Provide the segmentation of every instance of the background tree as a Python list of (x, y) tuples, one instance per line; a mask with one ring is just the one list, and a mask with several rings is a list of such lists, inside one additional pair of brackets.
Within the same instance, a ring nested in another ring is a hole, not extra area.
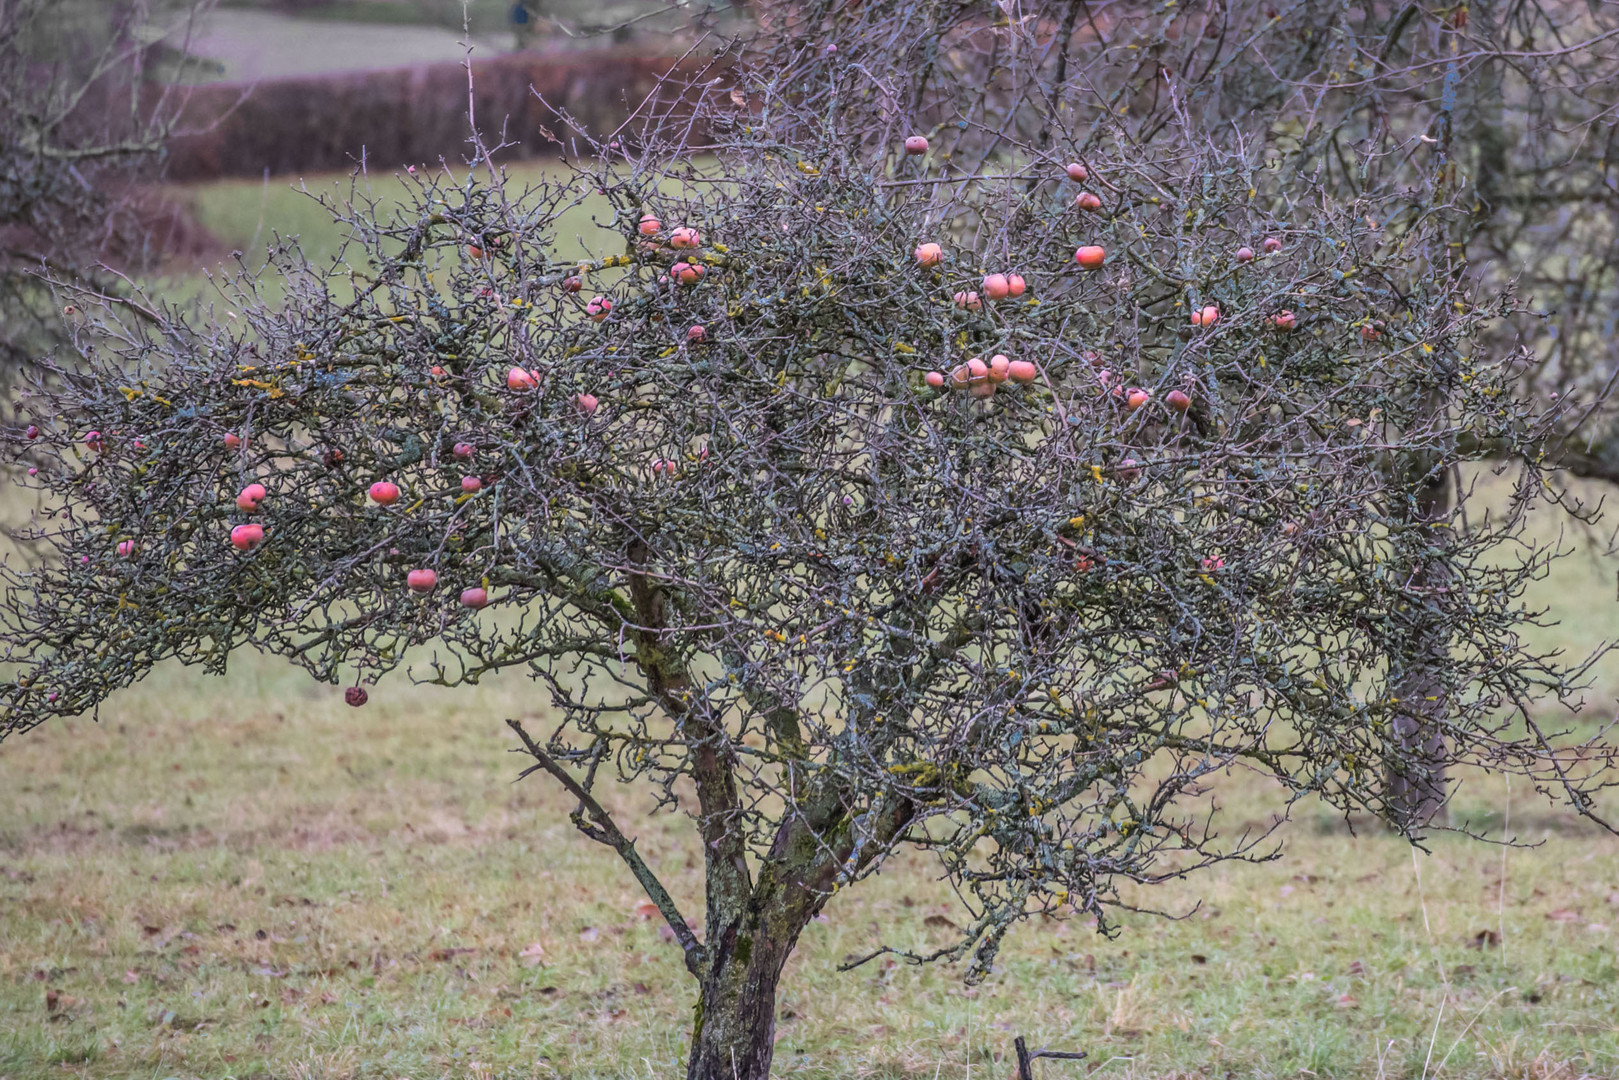
[[(827, 902), (909, 844), (934, 853), (969, 911), (962, 939), (939, 954), (983, 978), (1011, 926), (1035, 913), (1085, 912), (1107, 930), (1122, 887), (1273, 852), (1270, 835), (1224, 836), (1193, 799), (1203, 779), (1236, 767), (1272, 778), (1292, 795), (1420, 827), (1394, 777), (1422, 793), (1458, 763), (1528, 775), (1589, 817), (1612, 779), (1613, 747), (1541, 730), (1532, 703), (1577, 692), (1582, 672), (1527, 646), (1525, 589), (1555, 555), (1526, 528), (1578, 406), (1528, 392), (1534, 357), (1493, 332), (1524, 307), (1469, 274), (1460, 240), (1474, 214), (1451, 170), (1412, 171), (1422, 134), (1392, 132), (1355, 149), (1355, 185), (1282, 163), (1273, 128), (1219, 127), (1124, 45), (1099, 46), (1086, 63), (1078, 7), (998, 17), (923, 6), (777, 11), (760, 43), (728, 57), (717, 96), (705, 71), (677, 106), (655, 106), (572, 172), (519, 192), (491, 168), (421, 180), (408, 207), (341, 206), (355, 249), (334, 274), (279, 248), (270, 263), (286, 298), (266, 305), (251, 274), (229, 287), (234, 320), (212, 324), (144, 299), (145, 320), (87, 294), (74, 366), (46, 364), (7, 450), (37, 462), (37, 522), (19, 537), (38, 557), (5, 569), (3, 731), (90, 710), (167, 658), (220, 670), (241, 646), (280, 653), (364, 704), (364, 684), (408, 661), (417, 678), (452, 686), (515, 667), (549, 688), (554, 725), (517, 737), (538, 768), (578, 797), (578, 827), (617, 850), (669, 923), (697, 982), (691, 1077), (767, 1077), (778, 976), (802, 929)], [(707, 865), (700, 934), (593, 794), (606, 777), (650, 784), (663, 811), (690, 810)], [(1462, 524), (1432, 493), (1466, 461), (1518, 462), (1510, 505)], [(559, 215), (593, 198), (607, 202), (583, 264), (557, 257)], [(1443, 707), (1412, 709), (1413, 667)]]
[[(135, 269), (148, 266), (162, 254), (150, 233), (149, 206), (139, 198), (135, 184), (154, 175), (177, 113), (178, 99), (146, 82), (152, 64), (182, 56), (187, 27), (202, 5), (174, 0), (118, 0), (109, 3), (74, 0), (0, 0), (0, 382), (8, 381), (25, 361), (65, 344), (62, 313), (42, 275), (88, 284), (104, 292), (118, 283), (104, 263)], [(175, 45), (158, 44), (173, 32)]]

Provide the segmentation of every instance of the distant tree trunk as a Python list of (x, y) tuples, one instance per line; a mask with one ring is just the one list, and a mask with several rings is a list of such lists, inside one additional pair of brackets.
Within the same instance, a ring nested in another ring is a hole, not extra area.
[[(1408, 610), (1405, 626), (1391, 655), (1391, 686), (1397, 702), (1393, 724), (1394, 752), (1389, 756), (1385, 780), (1385, 801), (1393, 824), (1414, 829), (1433, 821), (1447, 799), (1446, 744), (1441, 725), (1449, 705), (1443, 670), (1450, 661), (1446, 620), (1429, 599), (1449, 580), (1444, 563), (1430, 548), (1435, 526), (1451, 516), (1453, 494), (1449, 470), (1433, 455), (1423, 462), (1427, 471), (1412, 477), (1415, 487), (1411, 497), (1408, 521), (1415, 534), (1406, 541), (1412, 551), (1405, 582), (1408, 592), (1416, 597)], [(1436, 390), (1430, 394), (1430, 409), (1442, 407), (1442, 395)]]

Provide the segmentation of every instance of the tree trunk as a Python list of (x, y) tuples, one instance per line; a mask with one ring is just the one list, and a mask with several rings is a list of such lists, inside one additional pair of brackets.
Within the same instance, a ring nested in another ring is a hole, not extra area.
[[(1398, 701), (1392, 726), (1395, 745), (1386, 770), (1384, 800), (1392, 823), (1403, 829), (1416, 829), (1431, 822), (1447, 800), (1446, 745), (1440, 725), (1449, 706), (1443, 675), (1451, 659), (1443, 621), (1431, 607), (1432, 601), (1424, 600), (1415, 605), (1391, 659), (1393, 694)], [(1424, 550), (1436, 525), (1448, 519), (1453, 505), (1449, 471), (1431, 456), (1423, 455), (1421, 461), (1430, 471), (1416, 481), (1409, 520), (1419, 536), (1407, 539), (1407, 547), (1419, 549), (1409, 564), (1408, 589), (1421, 598), (1438, 592), (1449, 580), (1443, 558)]]
[(709, 941), (709, 965), (703, 977), (688, 1066), (688, 1080), (768, 1080), (773, 1055), (776, 993), (783, 966), (803, 925), (791, 925), (798, 920), (779, 912), (774, 919), (747, 912)]

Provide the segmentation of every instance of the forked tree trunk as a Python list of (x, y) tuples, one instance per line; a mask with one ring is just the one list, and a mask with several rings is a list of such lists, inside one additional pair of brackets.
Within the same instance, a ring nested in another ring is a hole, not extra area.
[(781, 971), (803, 927), (791, 916), (777, 912), (773, 918), (746, 911), (709, 942), (709, 964), (703, 976), (688, 1065), (688, 1080), (768, 1080), (773, 1055), (776, 993)]

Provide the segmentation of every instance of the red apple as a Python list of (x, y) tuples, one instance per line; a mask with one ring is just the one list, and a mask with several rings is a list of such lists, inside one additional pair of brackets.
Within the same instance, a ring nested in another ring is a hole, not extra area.
[(426, 593), (432, 591), (437, 581), (437, 576), (435, 570), (424, 568), (411, 570), (407, 576), (407, 584), (410, 590), (419, 593)]
[(135, 550), (135, 542), (132, 540), (122, 540), (117, 545), (117, 553), (121, 556), (128, 557), (134, 554)]
[(1220, 313), (1216, 305), (1208, 305), (1192, 312), (1191, 321), (1194, 326), (1210, 327), (1219, 319)]
[(460, 486), (463, 493), (471, 494), (479, 491), (482, 486), (482, 482), (479, 476), (473, 475), (467, 475), (462, 478), (460, 482)]
[(970, 389), (972, 396), (979, 399), (987, 399), (993, 396), (996, 391), (996, 383), (987, 379), (983, 381), (973, 384)]
[(580, 277), (571, 275), (562, 279), (561, 284), (562, 289), (568, 293), (578, 293), (582, 287), (582, 281)]
[(266, 489), (262, 484), (252, 483), (242, 488), (235, 501), (239, 509), (248, 512), (256, 512), (259, 508), (259, 504), (267, 495)]
[(1166, 396), (1165, 402), (1171, 409), (1183, 413), (1189, 410), (1192, 401), (1187, 394), (1178, 389), (1170, 391)]
[(253, 522), (234, 526), (230, 534), (230, 541), (233, 547), (240, 551), (248, 551), (254, 549), (264, 538), (264, 528), (260, 525)]
[(963, 364), (954, 368), (950, 374), (950, 380), (952, 385), (957, 388), (964, 388), (969, 385), (970, 379), (970, 373), (967, 365)]
[(929, 242), (918, 245), (914, 252), (914, 258), (918, 265), (924, 267), (933, 267), (942, 261), (942, 247), (937, 243)]
[(687, 331), (686, 335), (688, 343), (702, 343), (706, 338), (706, 330), (704, 326), (700, 325), (692, 325)]
[(1238, 248), (1234, 255), (1235, 259), (1240, 263), (1245, 263), (1250, 262), (1254, 259), (1255, 255), (1252, 249), (1246, 246)]
[(473, 587), (462, 590), (458, 601), (464, 607), (475, 610), (485, 607), (488, 603), (488, 595), (487, 590), (481, 587)]
[(1075, 204), (1077, 208), (1083, 211), (1091, 212), (1099, 210), (1102, 204), (1100, 198), (1093, 193), (1083, 192), (1076, 196)]
[(400, 498), (400, 490), (394, 483), (386, 481), (376, 481), (370, 487), (368, 493), (371, 499), (379, 505), (388, 506), (395, 504)]
[(1117, 476), (1126, 483), (1132, 482), (1139, 477), (1141, 471), (1134, 458), (1128, 458), (1123, 459), (1117, 469)]
[(999, 300), (1008, 297), (1010, 293), (1010, 284), (1006, 275), (997, 273), (984, 276), (981, 288), (984, 296), (991, 300)]
[(38, 438), (40, 434), (39, 428), (35, 425), (30, 424), (25, 431), (25, 437), (30, 440), (34, 440)]
[(1069, 178), (1076, 182), (1082, 182), (1088, 179), (1088, 171), (1085, 166), (1079, 163), (1071, 163), (1066, 166), (1066, 173)]
[(1033, 362), (1025, 360), (1017, 360), (1009, 362), (1007, 374), (1010, 380), (1015, 383), (1026, 384), (1034, 382), (1038, 376), (1038, 368)]
[(508, 388), (514, 391), (525, 391), (533, 389), (537, 385), (536, 380), (532, 373), (514, 365), (509, 371), (506, 379)]
[(1277, 330), (1290, 331), (1296, 327), (1297, 322), (1295, 314), (1290, 310), (1284, 309), (1272, 317), (1272, 321)]
[(357, 686), (351, 686), (345, 690), (344, 699), (349, 706), (357, 708), (365, 705), (368, 700), (368, 693), (364, 688)]
[(576, 396), (576, 407), (580, 413), (586, 416), (593, 415), (598, 406), (598, 400), (593, 394), (583, 393)]
[(661, 221), (653, 215), (647, 214), (640, 218), (638, 226), (639, 233), (644, 236), (654, 235), (662, 229)]
[(1007, 275), (1008, 289), (1008, 296), (1012, 298), (1018, 298), (1025, 294), (1026, 288), (1026, 283), (1023, 277), (1015, 273)]
[(475, 259), (482, 259), (486, 253), (483, 248), (476, 244), (468, 244), (466, 249), (469, 256)]
[(701, 243), (701, 236), (697, 229), (686, 227), (681, 227), (676, 229), (671, 233), (669, 243), (671, 248), (680, 249), (694, 249), (699, 247)]
[(1262, 246), (1266, 253), (1275, 253), (1280, 251), (1283, 245), (1280, 239), (1273, 237), (1268, 237), (1264, 239)]
[(1103, 247), (1095, 245), (1081, 246), (1076, 252), (1075, 261), (1083, 268), (1089, 270), (1100, 268), (1105, 263), (1106, 253)]
[(1126, 395), (1126, 406), (1132, 410), (1141, 409), (1150, 399), (1149, 391), (1139, 388), (1131, 388)]
[(586, 314), (596, 322), (600, 322), (606, 319), (613, 307), (611, 299), (604, 296), (596, 296), (585, 305)]
[(925, 381), (928, 386), (936, 389), (943, 388), (945, 381), (945, 376), (942, 372), (936, 371), (929, 371), (925, 376)]
[(929, 147), (929, 142), (923, 135), (912, 135), (904, 140), (904, 147), (907, 154), (914, 156), (926, 153)]
[(977, 384), (986, 381), (989, 375), (989, 367), (981, 358), (975, 357), (968, 360), (966, 365), (969, 383)]
[(85, 435), (84, 443), (90, 450), (99, 453), (106, 449), (102, 435), (99, 431), (92, 430)]
[(991, 382), (997, 384), (1004, 382), (1008, 379), (1010, 363), (1009, 358), (1004, 355), (997, 354), (992, 357), (988, 364), (988, 377)]
[(243, 440), (238, 434), (231, 432), (227, 432), (223, 438), (223, 443), (227, 450), (238, 450), (243, 444)]
[(465, 442), (458, 442), (454, 444), (452, 451), (454, 457), (465, 460), (472, 458), (475, 454), (475, 449), (472, 444)]
[(1369, 323), (1361, 327), (1360, 333), (1364, 341), (1370, 342), (1378, 340), (1381, 337), (1379, 329), (1374, 325)]
[(956, 307), (970, 310), (979, 310), (981, 306), (980, 295), (974, 291), (961, 291), (954, 294), (953, 299)]

